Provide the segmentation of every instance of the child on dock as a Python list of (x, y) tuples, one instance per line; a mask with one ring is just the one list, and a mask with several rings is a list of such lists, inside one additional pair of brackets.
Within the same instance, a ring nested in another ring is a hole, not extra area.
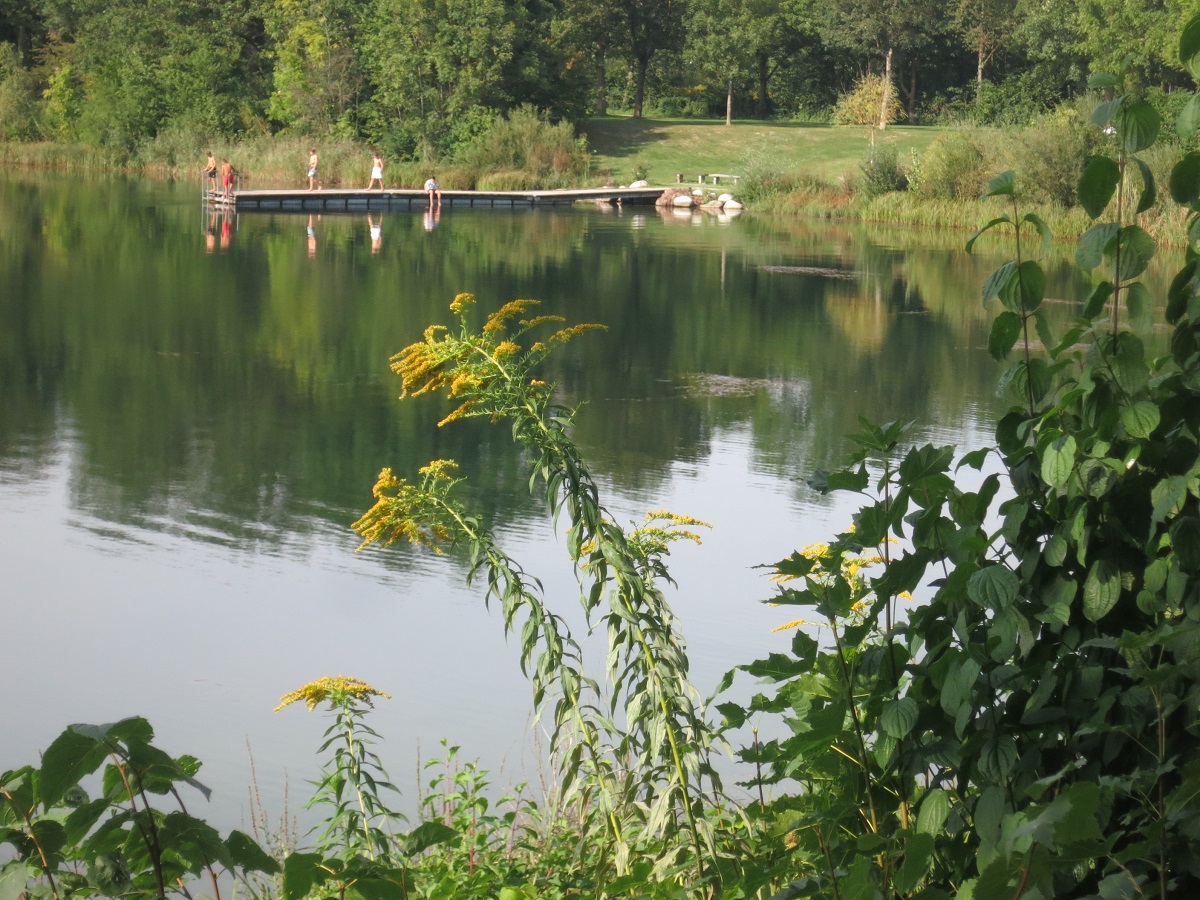
[(310, 148), (310, 153), (307, 174), (309, 185), (308, 190), (312, 191), (315, 187), (319, 187), (318, 176), (318, 155), (315, 148)]
[(209, 182), (210, 193), (215, 194), (217, 190), (217, 163), (211, 151), (207, 153), (204, 173)]
[(380, 154), (376, 151), (374, 155), (371, 173), (371, 178), (367, 190), (371, 190), (377, 180), (378, 182), (380, 191), (384, 190), (383, 177), (383, 162)]
[(428, 202), (430, 208), (434, 206), (436, 195), (436, 205), (440, 209), (441, 199), (441, 192), (439, 183), (435, 177), (429, 177), (424, 184), (424, 189), (427, 194)]

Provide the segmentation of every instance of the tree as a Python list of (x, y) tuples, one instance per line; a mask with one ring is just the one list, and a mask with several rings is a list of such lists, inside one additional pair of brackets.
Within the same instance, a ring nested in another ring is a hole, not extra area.
[(642, 118), (645, 90), (646, 74), (650, 61), (657, 51), (663, 48), (677, 45), (681, 39), (684, 8), (682, 0), (615, 0), (616, 8), (629, 36), (629, 51), (635, 62), (635, 92), (633, 117)]
[(896, 51), (915, 52), (928, 42), (930, 30), (940, 19), (937, 6), (930, 0), (833, 0), (828, 9), (823, 30), (823, 37), (830, 45), (880, 57), (883, 64), (883, 87), (879, 128), (885, 128), (887, 123), (887, 109), (893, 90), (893, 65)]

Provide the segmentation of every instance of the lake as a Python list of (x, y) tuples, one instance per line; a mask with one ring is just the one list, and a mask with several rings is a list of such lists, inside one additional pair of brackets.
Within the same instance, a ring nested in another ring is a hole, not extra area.
[[(279, 696), (325, 674), (352, 674), (389, 693), (370, 720), (387, 742), (379, 748), (412, 813), (418, 765), (446, 738), (490, 770), (498, 786), (536, 779), (541, 746), (515, 647), (477, 588), (464, 586), (464, 560), (401, 547), (360, 552), (349, 526), (368, 506), (380, 467), (411, 475), (430, 458), (456, 458), (470, 480), (462, 499), (477, 509), (565, 613), (578, 607), (564, 542), (528, 495), (526, 469), (505, 428), (474, 421), (434, 428), (451, 406), (431, 397), (402, 401), (388, 358), (449, 316), (454, 294), (470, 290), (485, 313), (516, 297), (540, 299), (543, 312), (607, 326), (571, 342), (548, 371), (566, 403), (581, 404), (575, 434), (620, 523), (662, 507), (712, 523), (702, 547), (676, 545), (672, 602), (690, 646), (696, 683), (707, 693), (729, 667), (787, 647), (790, 637), (770, 632), (786, 615), (761, 603), (773, 591), (760, 565), (845, 528), (854, 503), (812, 492), (805, 479), (840, 462), (858, 418), (917, 421), (916, 439), (976, 448), (990, 438), (998, 368), (985, 351), (992, 314), (979, 303), (979, 286), (997, 260), (963, 253), (964, 235), (628, 208), (477, 210), (446, 207), (435, 222), (418, 211), (343, 215), (271, 214), (207, 215), (190, 183), (0, 172), (0, 539), (5, 691), (0, 770), (31, 762), (67, 724), (146, 715), (165, 750), (199, 756), (214, 800), (191, 808), (224, 829), (244, 826), (252, 780), (271, 815), (298, 811), (308, 794), (324, 719), (297, 706), (272, 714)], [(1089, 285), (1064, 262), (1049, 265), (1052, 314), (1066, 322)]]

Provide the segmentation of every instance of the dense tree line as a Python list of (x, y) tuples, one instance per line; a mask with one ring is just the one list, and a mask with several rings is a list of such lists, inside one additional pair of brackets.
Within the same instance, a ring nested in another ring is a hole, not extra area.
[(1090, 71), (1115, 68), (1128, 56), (1145, 91), (1169, 93), (1184, 83), (1172, 49), (1181, 23), (1200, 9), (1198, 0), (714, 0), (0, 0), (0, 139), (74, 141), (129, 152), (166, 132), (210, 138), (286, 132), (370, 140), (395, 157), (447, 154), (514, 106), (530, 103), (555, 120), (571, 120), (620, 108), (634, 114), (827, 118), (835, 101), (868, 73), (886, 78), (906, 115), (914, 122), (966, 118), (987, 122), (1021, 120), (1082, 90)]

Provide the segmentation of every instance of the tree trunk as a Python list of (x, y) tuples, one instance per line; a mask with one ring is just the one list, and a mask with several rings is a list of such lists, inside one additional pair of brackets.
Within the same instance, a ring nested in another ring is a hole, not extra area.
[(596, 77), (596, 94), (594, 110), (596, 116), (607, 116), (607, 96), (605, 47), (602, 43), (596, 47), (595, 67)]
[(984, 71), (986, 58), (985, 55), (984, 43), (981, 39), (977, 48), (977, 71), (976, 75), (977, 87), (977, 96), (984, 79)]
[(914, 118), (916, 103), (916, 92), (917, 70), (915, 62), (911, 64), (910, 77), (910, 86), (906, 111), (908, 124), (912, 124)]
[(726, 113), (725, 122), (725, 126), (731, 126), (732, 122), (733, 88), (733, 78), (729, 76), (727, 83)]
[(885, 63), (883, 79), (879, 127), (880, 131), (886, 129), (888, 122), (888, 111), (892, 88), (892, 66), (894, 49), (889, 47), (885, 55)]
[(758, 73), (758, 89), (756, 114), (760, 118), (766, 118), (769, 114), (768, 81), (769, 74), (767, 54), (760, 51), (757, 55)]
[(643, 57), (639, 56), (636, 61), (637, 65), (633, 117), (638, 119), (642, 118), (646, 74), (648, 67), (649, 56)]

